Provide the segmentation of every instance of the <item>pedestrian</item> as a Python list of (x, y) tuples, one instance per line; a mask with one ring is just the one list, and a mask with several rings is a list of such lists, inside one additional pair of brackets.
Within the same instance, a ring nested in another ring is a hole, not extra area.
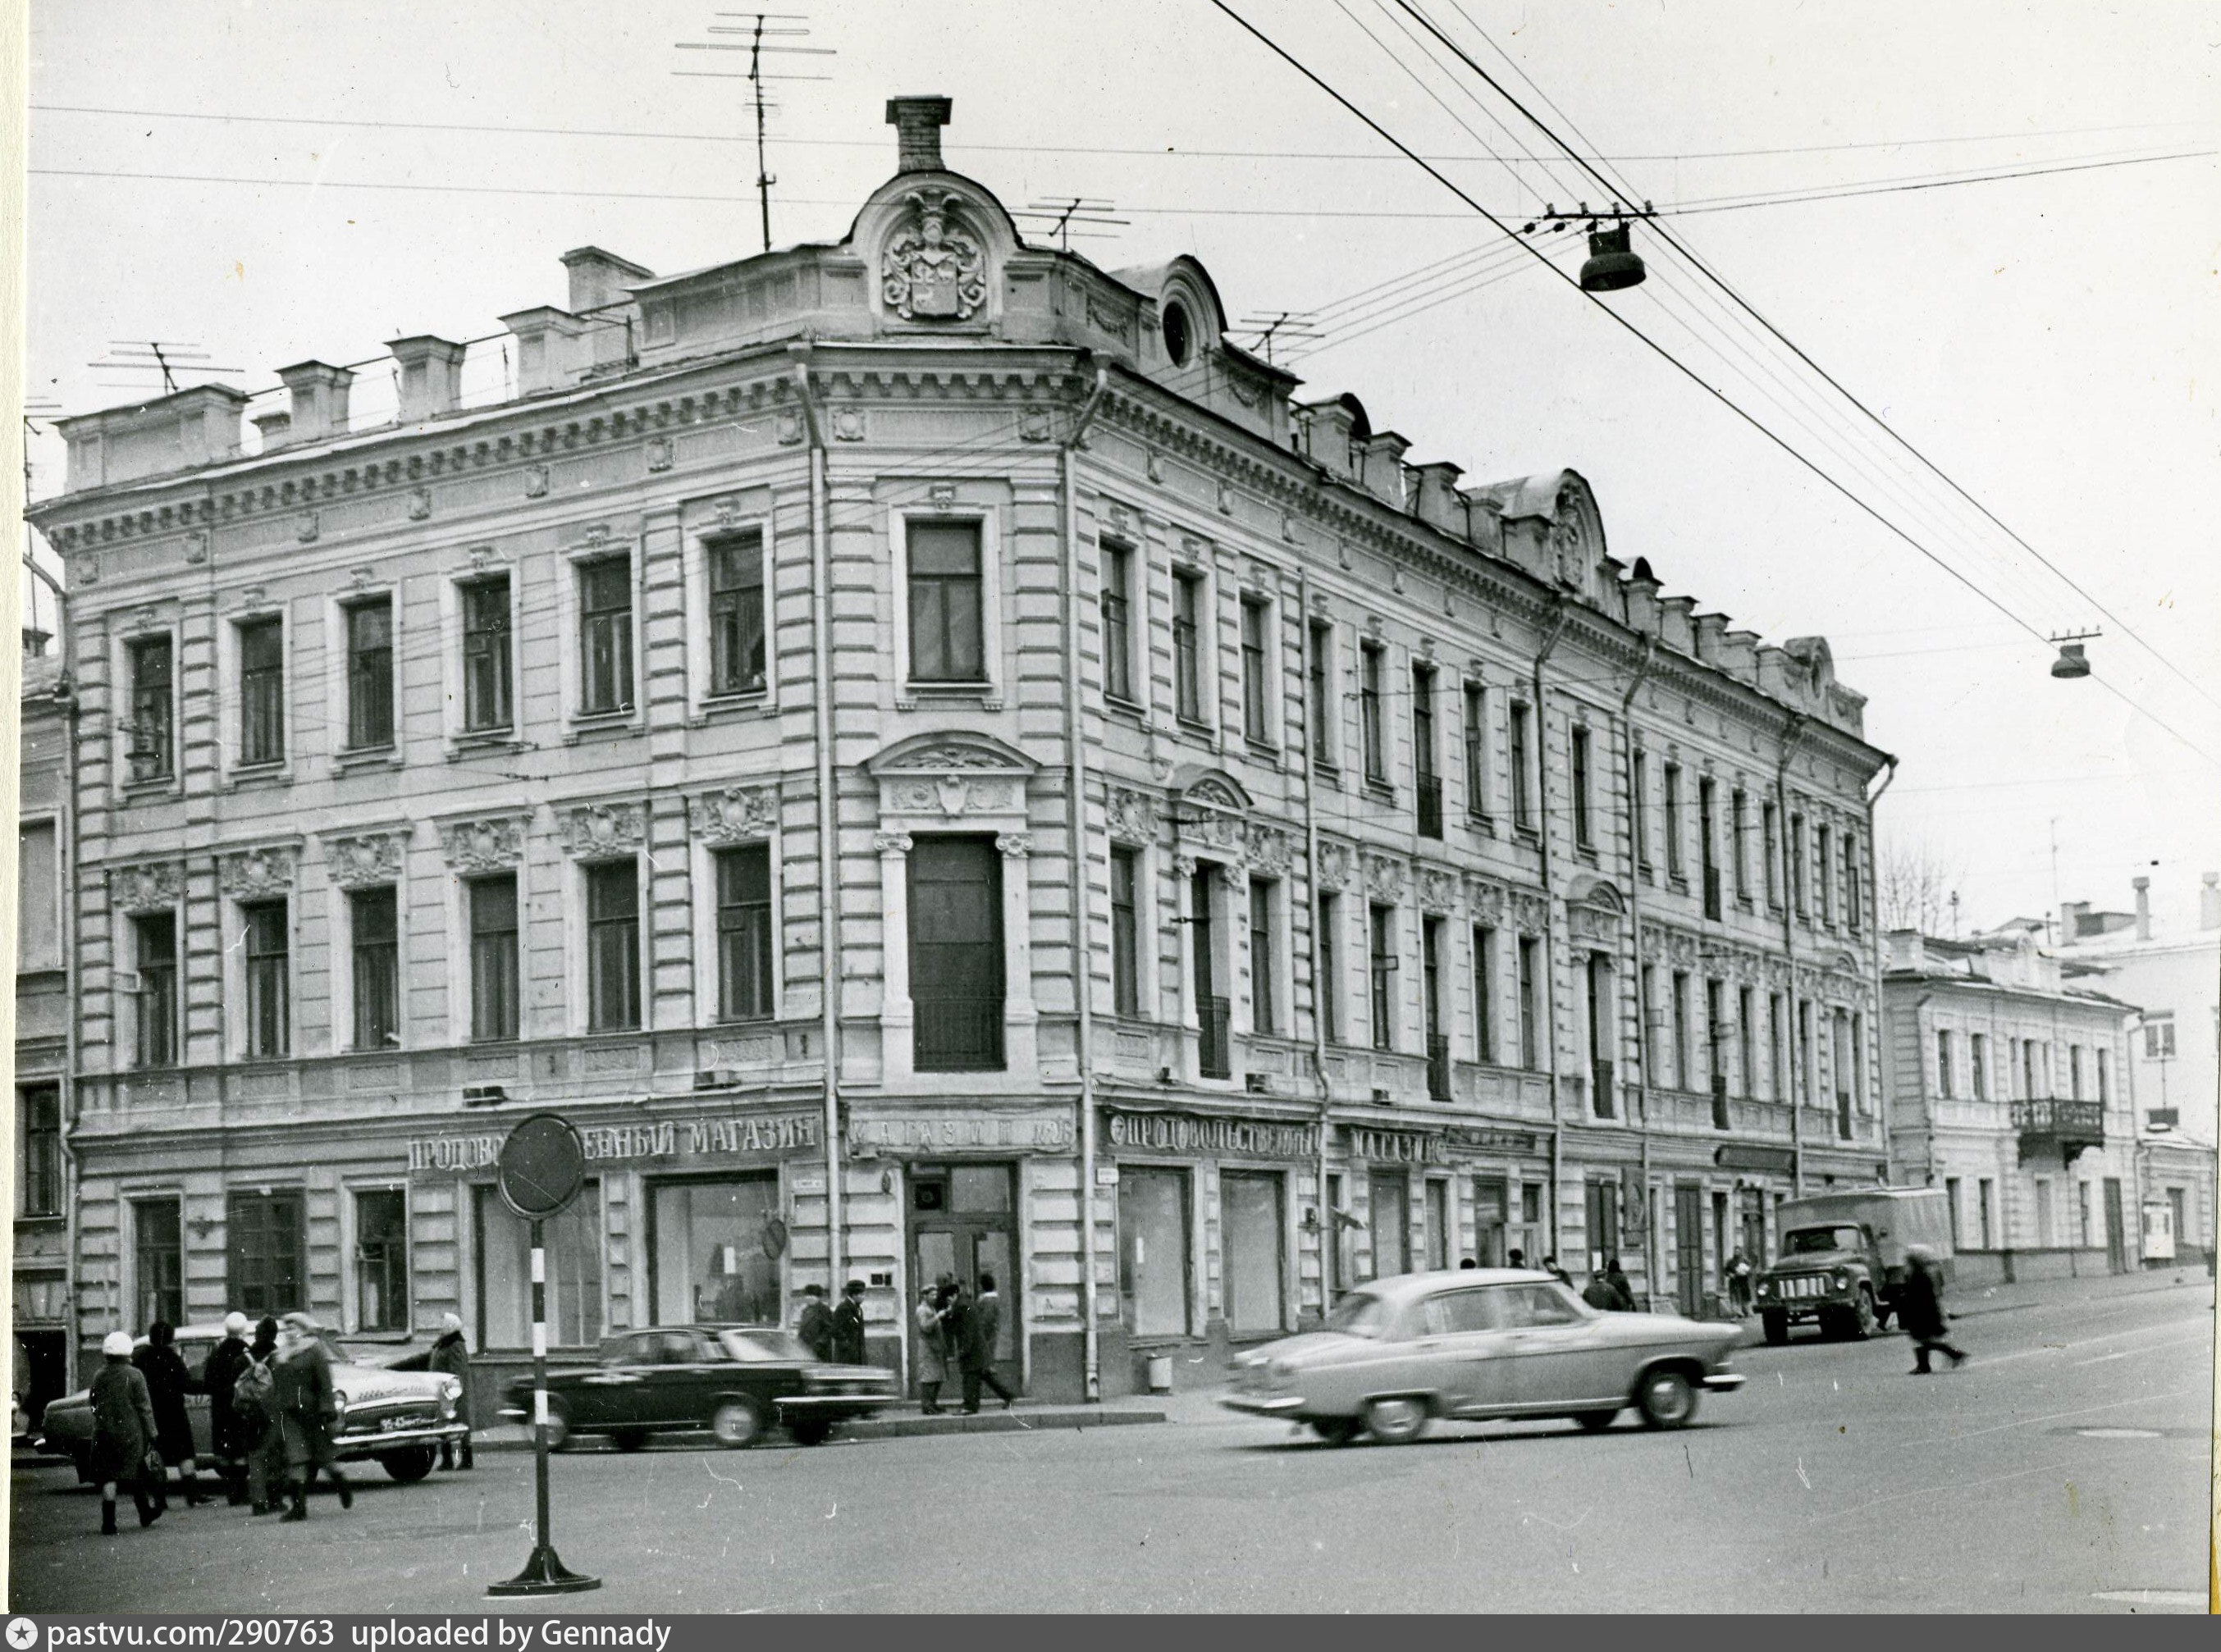
[(984, 1369), (987, 1357), (979, 1335), (979, 1320), (961, 1285), (952, 1285), (943, 1306), (943, 1324), (948, 1356), (955, 1360), (961, 1385), (963, 1414), (973, 1415), (979, 1412)]
[(944, 1292), (954, 1286), (947, 1275), (923, 1297), (915, 1313), (918, 1345), (918, 1380), (922, 1411), (927, 1415), (940, 1415), (939, 1392), (947, 1376), (947, 1337), (942, 1315)]
[(1749, 1314), (1752, 1302), (1752, 1263), (1739, 1246), (1729, 1259), (1725, 1270), (1730, 1308), (1736, 1318), (1746, 1318)]
[(116, 1536), (116, 1508), (119, 1487), (129, 1486), (142, 1529), (160, 1518), (165, 1508), (157, 1497), (149, 1495), (149, 1481), (159, 1487), (161, 1468), (155, 1445), (157, 1426), (146, 1379), (133, 1362), (133, 1337), (121, 1330), (108, 1334), (103, 1344), (103, 1365), (90, 1385), (94, 1432), (90, 1456), (91, 1477), (101, 1488), (102, 1535)]
[(472, 1417), (470, 1356), (460, 1315), (449, 1311), (442, 1315), (442, 1331), (429, 1354), (429, 1368), (454, 1377), (460, 1386), (455, 1412), (466, 1428), (459, 1441), (443, 1437), (441, 1445), (440, 1468), (444, 1471), (457, 1468), (467, 1472), (474, 1467), (470, 1427)]
[(1546, 1256), (1542, 1261), (1542, 1269), (1560, 1282), (1571, 1287), (1573, 1282), (1571, 1277), (1559, 1264), (1557, 1257), (1554, 1254)]
[(223, 1320), (224, 1336), (210, 1355), (203, 1368), (203, 1387), (209, 1399), (212, 1455), (217, 1470), (226, 1484), (228, 1504), (236, 1507), (247, 1502), (247, 1458), (253, 1437), (243, 1425), (234, 1402), (238, 1378), (252, 1362), (246, 1339), (248, 1324), (245, 1315), (234, 1310)]
[(1932, 1250), (1923, 1244), (1906, 1246), (1906, 1274), (1898, 1294), (1898, 1314), (1904, 1329), (1915, 1343), (1916, 1363), (1910, 1375), (1931, 1375), (1930, 1354), (1939, 1351), (1949, 1356), (1955, 1368), (1966, 1362), (1968, 1356), (1946, 1340), (1949, 1317), (1943, 1306), (1943, 1275)]
[(865, 1362), (865, 1319), (863, 1306), (866, 1287), (863, 1281), (852, 1279), (846, 1282), (843, 1297), (831, 1314), (833, 1356), (837, 1362), (861, 1366)]
[(257, 1325), (254, 1339), (248, 1350), (248, 1364), (239, 1376), (233, 1393), (234, 1409), (247, 1442), (247, 1481), (252, 1515), (260, 1516), (276, 1512), (285, 1475), (282, 1424), (275, 1398), (275, 1368), (278, 1329), (275, 1318), (266, 1315)]
[(1608, 1257), (1605, 1272), (1606, 1279), (1621, 1300), (1620, 1311), (1631, 1312), (1636, 1309), (1631, 1282), (1623, 1269), (1619, 1258), (1615, 1255)]
[(1002, 1400), (1005, 1411), (1011, 1410), (1016, 1395), (1004, 1384), (994, 1368), (998, 1348), (1002, 1307), (993, 1273), (984, 1270), (979, 1275), (979, 1292), (971, 1308), (983, 1354), (980, 1379)]
[[(148, 1326), (147, 1343), (133, 1355), (133, 1362), (146, 1381), (156, 1424), (154, 1446), (165, 1462), (179, 1467), (182, 1492), (188, 1506), (197, 1506), (208, 1500), (197, 1487), (197, 1445), (185, 1396), (194, 1387), (189, 1370), (174, 1348), (174, 1326), (158, 1318)], [(157, 1500), (166, 1501), (166, 1489), (157, 1492)]]
[(1508, 1266), (1514, 1269), (1524, 1269), (1526, 1264), (1523, 1250), (1517, 1248), (1511, 1248), (1508, 1253)]
[(833, 1310), (825, 1306), (825, 1287), (822, 1285), (806, 1285), (802, 1287), (802, 1322), (795, 1327), (795, 1335), (802, 1338), (802, 1345), (810, 1350), (810, 1358), (829, 1364), (833, 1357)]
[(1606, 1275), (1599, 1273), (1593, 1275), (1581, 1294), (1583, 1301), (1599, 1311), (1613, 1312), (1624, 1311), (1622, 1299)]
[(308, 1519), (307, 1493), (319, 1470), (335, 1485), (343, 1510), (353, 1507), (352, 1491), (336, 1461), (330, 1433), (337, 1415), (337, 1396), (332, 1378), (330, 1357), (316, 1333), (319, 1328), (311, 1316), (297, 1311), (285, 1315), (279, 1326), (279, 1343), (275, 1368), (277, 1405), (284, 1431), (289, 1506), (281, 1519), (291, 1522)]

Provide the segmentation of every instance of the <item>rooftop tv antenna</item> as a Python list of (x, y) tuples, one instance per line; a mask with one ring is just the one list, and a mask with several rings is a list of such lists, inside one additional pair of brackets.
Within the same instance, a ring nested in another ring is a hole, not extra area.
[[(1048, 220), (1044, 234), (1057, 237), (1062, 250), (1069, 252), (1073, 223), (1114, 228), (1125, 226), (1131, 221), (1110, 215), (1115, 209), (1115, 203), (1108, 199), (1091, 197), (1055, 197), (1030, 203), (1026, 209), (1014, 214), (1016, 217)], [(1085, 230), (1079, 232), (1079, 239), (1111, 239), (1107, 234)]]
[(677, 69), (673, 74), (688, 78), (743, 78), (750, 83), (758, 160), (758, 179), (763, 249), (767, 253), (772, 248), (768, 192), (778, 179), (768, 171), (766, 150), (766, 116), (774, 106), (767, 103), (764, 86), (770, 80), (830, 81), (831, 75), (767, 73), (762, 63), (766, 54), (835, 56), (836, 49), (795, 45), (766, 44), (767, 41), (790, 40), (810, 36), (806, 15), (720, 11), (715, 16), (736, 21), (708, 25), (706, 32), (713, 35), (742, 35), (743, 41), (682, 41), (674, 43), (677, 49), (748, 53), (748, 69), (744, 72)]
[(1317, 342), (1322, 336), (1310, 312), (1284, 312), (1255, 315), (1244, 318), (1241, 326), (1257, 334), (1257, 347), (1262, 351), (1269, 365), (1273, 363), (1275, 340), (1286, 339), (1298, 343)]
[(191, 343), (160, 340), (111, 341), (109, 358), (87, 364), (93, 368), (124, 371), (160, 371), (165, 396), (178, 391), (177, 373), (239, 374), (243, 369), (209, 365), (210, 354)]

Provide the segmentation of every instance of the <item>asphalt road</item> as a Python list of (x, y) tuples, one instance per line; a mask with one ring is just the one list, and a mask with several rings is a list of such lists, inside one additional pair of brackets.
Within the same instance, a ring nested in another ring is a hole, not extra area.
[[(1693, 1428), (1653, 1434), (1630, 1418), (1597, 1437), (1558, 1424), (1440, 1427), (1413, 1446), (1329, 1448), (1286, 1428), (1181, 1402), (1171, 1424), (1074, 1432), (893, 1439), (731, 1453), (685, 1447), (555, 1459), (556, 1546), (569, 1566), (604, 1578), (604, 1589), (555, 1605), (599, 1611), (2114, 1611), (2194, 1610), (2202, 1605), (2214, 1318), (2212, 1285), (1968, 1317), (1958, 1327), (1975, 1359), (1965, 1370), (1913, 1380), (1905, 1339), (1743, 1350), (1744, 1391), (1707, 1400)], [(484, 1611), (485, 1585), (515, 1572), (530, 1549), (531, 1456), (484, 1453), (475, 1471), (398, 1487), (373, 1468), (351, 1514), (321, 1495), (307, 1524), (285, 1526), (224, 1507), (175, 1512), (152, 1530), (99, 1538), (97, 1499), (61, 1468), (16, 1468), (10, 1592), (14, 1611)]]

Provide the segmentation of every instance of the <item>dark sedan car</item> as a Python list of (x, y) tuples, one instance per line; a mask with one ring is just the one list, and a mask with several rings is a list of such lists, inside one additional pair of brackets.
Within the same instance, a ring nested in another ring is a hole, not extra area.
[[(579, 1436), (607, 1436), (623, 1449), (638, 1449), (655, 1432), (707, 1430), (729, 1449), (749, 1445), (778, 1424), (799, 1444), (817, 1444), (837, 1421), (869, 1415), (895, 1400), (892, 1375), (879, 1368), (821, 1363), (794, 1334), (773, 1327), (699, 1325), (658, 1328), (612, 1337), (596, 1367), (553, 1369), (548, 1374), (550, 1443), (558, 1449)], [(509, 1382), (500, 1415), (505, 1421), (531, 1423), (534, 1387), (529, 1375)]]

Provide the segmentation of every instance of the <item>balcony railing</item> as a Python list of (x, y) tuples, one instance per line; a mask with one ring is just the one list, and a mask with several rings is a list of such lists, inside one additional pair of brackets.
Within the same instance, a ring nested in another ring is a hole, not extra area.
[(1445, 1101), (1453, 1100), (1450, 1040), (1445, 1035), (1430, 1035), (1427, 1039), (1427, 1082), (1430, 1099)]
[(1004, 1067), (1004, 1000), (999, 996), (989, 998), (954, 997), (917, 1000), (914, 1066), (919, 1071), (1000, 1070)]
[(1725, 1076), (1716, 1076), (1711, 1080), (1711, 1095), (1713, 1127), (1721, 1130), (1730, 1129), (1731, 1125), (1729, 1084)]
[(1600, 1119), (1610, 1119), (1616, 1117), (1617, 1100), (1615, 1066), (1611, 1060), (1592, 1056), (1591, 1072), (1592, 1089), (1592, 1107), (1593, 1116)]
[(2020, 1162), (2024, 1164), (2033, 1158), (2057, 1152), (2064, 1167), (2084, 1150), (2103, 1146), (2105, 1139), (2105, 1105), (2102, 1101), (2037, 1098), (2011, 1102), (2011, 1120), (2018, 1135)]
[(1438, 775), (1425, 774), (1418, 776), (1415, 784), (1416, 807), (1418, 835), (1439, 840), (1443, 837), (1442, 803), (1442, 781)]
[(1202, 999), (1198, 1007), (1199, 1032), (1198, 1071), (1205, 1078), (1224, 1079), (1231, 1076), (1230, 1002), (1226, 997), (1211, 996)]
[(1722, 881), (1720, 870), (1717, 866), (1707, 864), (1703, 869), (1703, 906), (1705, 918), (1716, 921), (1721, 920), (1723, 913)]
[(1849, 1141), (1854, 1138), (1852, 1094), (1847, 1090), (1838, 1090), (1836, 1097), (1836, 1131), (1839, 1140)]

